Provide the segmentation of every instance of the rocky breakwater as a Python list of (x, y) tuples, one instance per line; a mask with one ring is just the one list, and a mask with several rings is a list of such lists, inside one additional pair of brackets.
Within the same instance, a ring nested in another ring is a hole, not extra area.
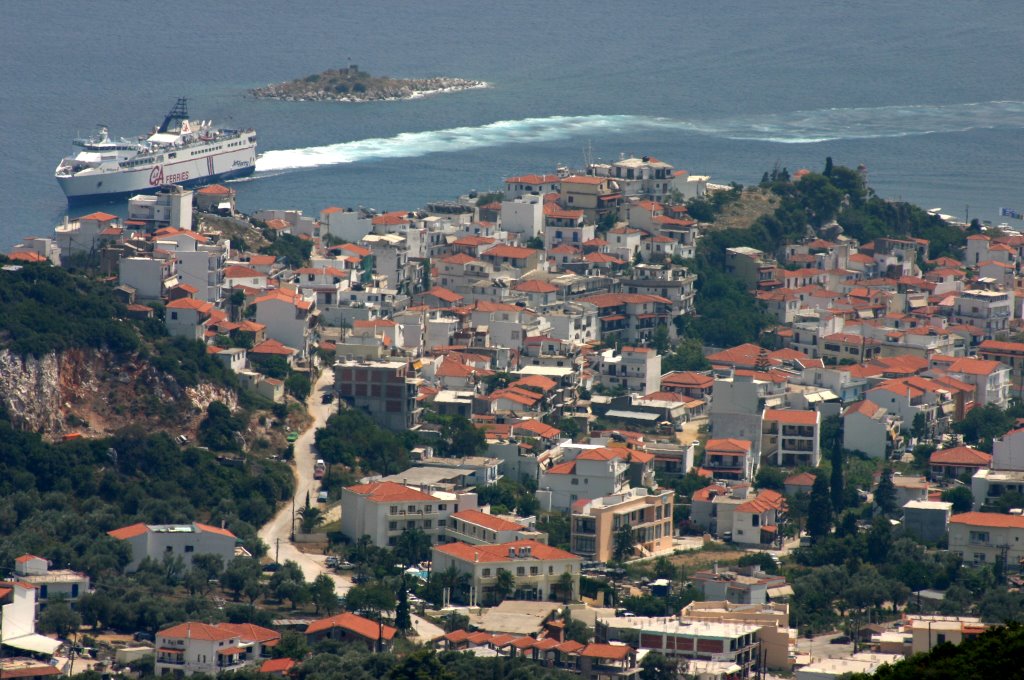
[(250, 90), (250, 94), (257, 98), (277, 99), (289, 101), (320, 101), (361, 102), (412, 99), (442, 93), (448, 93), (488, 87), (487, 82), (449, 77), (437, 77), (418, 79), (403, 79), (373, 76), (361, 71), (354, 65), (344, 69), (329, 70), (304, 78)]
[(232, 390), (203, 383), (183, 388), (171, 377), (157, 370), (146, 360), (131, 360), (104, 350), (73, 349), (36, 356), (22, 356), (8, 350), (0, 350), (0, 402), (14, 425), (22, 429), (36, 431), (51, 438), (72, 432), (80, 432), (95, 436), (106, 435), (132, 423), (173, 432), (191, 432), (211, 401), (218, 400), (234, 409), (238, 398)]

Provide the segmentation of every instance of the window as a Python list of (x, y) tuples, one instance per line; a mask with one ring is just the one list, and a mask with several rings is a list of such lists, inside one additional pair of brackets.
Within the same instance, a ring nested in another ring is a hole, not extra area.
[(171, 318), (172, 320), (176, 320), (178, 319), (178, 315), (177, 311), (172, 311), (171, 314)]
[(530, 569), (530, 574), (533, 575), (538, 575), (539, 573), (539, 567), (535, 566), (531, 566)]
[(446, 509), (446, 504), (439, 504), (438, 506), (438, 510), (441, 511), (445, 511)]
[(425, 512), (430, 513), (428, 512), (432, 512), (432, 505), (426, 505), (425, 508)]
[(525, 574), (525, 568), (523, 567), (517, 567), (517, 575), (520, 576), (524, 576)]
[(973, 558), (975, 563), (982, 563), (986, 561), (986, 557), (985, 553), (974, 553)]
[(398, 512), (398, 506), (396, 505), (392, 505), (389, 509), (389, 514), (397, 514)]
[(186, 553), (190, 553), (194, 552), (194, 546), (188, 545), (189, 546), (185, 546), (184, 551)]
[(571, 480), (571, 485), (578, 485), (579, 483), (579, 479), (575, 477), (574, 476)]
[(445, 527), (446, 525), (446, 520), (444, 519), (439, 519), (437, 524), (439, 528)]
[(428, 529), (432, 528), (432, 520), (425, 520), (424, 523), (424, 529)]
[(491, 575), (491, 570), (490, 568), (486, 568), (482, 570), (482, 576), (485, 577), (490, 577)]
[(393, 521), (389, 522), (389, 530), (397, 530), (397, 523), (396, 521)]
[(172, 553), (173, 551), (173, 547), (171, 546), (166, 546), (165, 551), (165, 553)]
[(989, 543), (989, 532), (974, 531), (970, 531), (970, 541), (973, 543)]

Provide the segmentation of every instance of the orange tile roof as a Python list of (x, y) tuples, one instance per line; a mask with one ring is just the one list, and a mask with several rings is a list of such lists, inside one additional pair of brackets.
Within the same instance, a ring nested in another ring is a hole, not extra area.
[(605, 180), (605, 178), (591, 176), (575, 175), (561, 179), (563, 184), (568, 183), (592, 185), (597, 185), (602, 184)]
[(961, 465), (986, 467), (990, 465), (992, 460), (992, 455), (978, 450), (968, 446), (960, 446), (958, 447), (938, 450), (932, 453), (929, 459), (930, 464)]
[(801, 486), (812, 487), (816, 479), (815, 475), (809, 472), (801, 472), (787, 477), (784, 481), (784, 485)]
[(397, 501), (437, 501), (436, 497), (394, 482), (376, 482), (346, 487), (346, 490), (365, 497), (370, 501), (376, 503), (387, 503)]
[(390, 640), (398, 633), (397, 629), (386, 625), (382, 626), (376, 622), (349, 612), (344, 613), (310, 623), (305, 632), (308, 635), (335, 628), (340, 628), (350, 631), (370, 640), (379, 640), (383, 630), (383, 639)]
[(137, 523), (132, 525), (109, 531), (106, 533), (116, 539), (122, 540), (145, 534), (148, 530), (147, 524), (141, 523)]
[(251, 268), (239, 265), (232, 265), (224, 268), (223, 273), (224, 278), (266, 278), (263, 273)]
[(564, 474), (574, 474), (575, 472), (576, 465), (575, 461), (569, 461), (560, 463), (553, 466), (544, 471), (547, 474), (555, 474), (559, 475)]
[(628, 645), (620, 644), (610, 644), (590, 643), (579, 652), (580, 656), (599, 659), (623, 660), (634, 653), (634, 649)]
[(197, 189), (197, 194), (216, 195), (228, 195), (234, 192), (233, 190), (222, 185), (214, 184)]
[(34, 559), (38, 559), (46, 561), (45, 559), (31, 554), (25, 554), (15, 559), (15, 563), (25, 563)]
[(506, 245), (498, 245), (480, 254), (482, 258), (486, 256), (506, 258), (521, 259), (527, 258), (539, 252), (535, 249)]
[(295, 660), (285, 657), (286, 658), (272, 659), (265, 660), (260, 667), (259, 672), (267, 674), (276, 673), (283, 673), (287, 674), (296, 664)]
[(271, 338), (268, 339), (256, 345), (247, 351), (250, 354), (268, 354), (284, 356), (291, 356), (297, 353), (297, 350), (291, 348), (284, 345), (278, 341)]
[(435, 297), (443, 301), (451, 303), (457, 302), (463, 300), (464, 297), (448, 289), (439, 286), (435, 286), (423, 294), (425, 296)]
[(722, 439), (714, 439), (708, 440), (705, 446), (706, 453), (724, 453), (747, 454), (752, 450), (752, 444), (750, 441), (733, 438), (724, 438)]
[(815, 425), (818, 421), (818, 413), (815, 411), (808, 411), (781, 409), (765, 409), (763, 417), (764, 421), (777, 422), (784, 424), (799, 425)]
[(1007, 528), (1024, 529), (1024, 516), (1009, 515), (997, 513), (969, 512), (951, 516), (950, 524), (962, 524), (971, 526), (975, 526), (997, 528)]
[(187, 622), (159, 631), (156, 635), (166, 638), (177, 638), (210, 641), (224, 641), (239, 637), (238, 634), (214, 625), (198, 622)]
[(95, 212), (79, 218), (81, 220), (94, 220), (102, 222), (105, 222), (117, 219), (115, 215), (103, 212)]
[(517, 531), (525, 529), (523, 526), (511, 521), (486, 513), (473, 509), (475, 510), (464, 510), (454, 513), (450, 517), (453, 519), (457, 519), (495, 531)]
[(871, 418), (882, 409), (882, 407), (869, 400), (865, 399), (849, 406), (843, 415), (859, 414), (869, 418)]
[(212, 303), (202, 301), (191, 298), (179, 298), (166, 304), (166, 309), (190, 309), (202, 313), (208, 313), (214, 308)]
[(233, 533), (226, 529), (196, 522), (195, 526), (204, 532), (212, 533), (235, 539), (238, 539)]
[[(490, 545), (485, 544), (473, 546), (465, 543), (457, 542), (435, 546), (435, 550), (444, 553), (462, 561), (473, 562), (496, 562), (519, 561), (530, 559), (537, 560), (578, 560), (582, 558), (569, 552), (528, 539)], [(530, 556), (519, 557), (520, 548), (530, 548)], [(515, 549), (517, 556), (513, 558), (509, 556), (509, 549)]]
[(615, 307), (626, 304), (660, 303), (667, 304), (671, 304), (671, 301), (661, 296), (642, 294), (616, 293), (605, 293), (581, 298), (581, 302), (587, 302), (595, 305), (600, 308)]
[(530, 419), (512, 425), (512, 431), (525, 431), (547, 439), (553, 439), (563, 432), (559, 429), (538, 420)]
[(266, 628), (249, 623), (231, 624), (233, 623), (219, 623), (218, 627), (229, 632), (232, 632), (239, 636), (243, 642), (264, 642), (281, 639), (281, 635), (278, 631)]
[(7, 254), (7, 259), (14, 261), (18, 261), (38, 263), (46, 262), (47, 258), (37, 252), (28, 250), (16, 250)]

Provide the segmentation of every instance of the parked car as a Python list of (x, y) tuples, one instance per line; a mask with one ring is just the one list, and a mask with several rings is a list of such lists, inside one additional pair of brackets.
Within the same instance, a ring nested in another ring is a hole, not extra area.
[(327, 491), (320, 491), (317, 496), (317, 503), (328, 503), (329, 495)]
[(322, 404), (332, 404), (334, 397), (334, 393), (328, 392), (323, 394), (321, 401)]

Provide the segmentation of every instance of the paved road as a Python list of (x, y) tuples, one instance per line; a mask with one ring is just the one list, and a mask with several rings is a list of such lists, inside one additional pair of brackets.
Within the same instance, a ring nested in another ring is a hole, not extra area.
[[(319, 483), (313, 477), (313, 468), (316, 458), (312, 449), (316, 430), (324, 425), (328, 417), (337, 407), (337, 402), (327, 405), (321, 403), (322, 395), (331, 389), (333, 381), (333, 371), (326, 368), (317, 381), (306, 403), (312, 421), (306, 430), (302, 432), (294, 444), (294, 459), (293, 471), (296, 481), (294, 506), (297, 510), (304, 505), (307, 493), (314, 500), (319, 489)], [(294, 515), (292, 505), (288, 502), (257, 534), (269, 547), (269, 555), (274, 556), (279, 548), (279, 562), (291, 560), (299, 564), (307, 581), (311, 581), (321, 574), (328, 574), (335, 583), (337, 595), (344, 595), (352, 586), (351, 577), (335, 573), (324, 566), (326, 556), (301, 552), (291, 541), (292, 520)], [(414, 632), (409, 639), (426, 641), (435, 639), (445, 634), (442, 629), (430, 622), (414, 614), (412, 620)]]
[[(316, 430), (324, 425), (328, 417), (337, 408), (336, 402), (328, 405), (321, 403), (322, 395), (331, 389), (334, 372), (328, 368), (323, 371), (310, 394), (306, 406), (313, 419), (307, 429), (302, 432), (294, 444), (294, 458), (293, 471), (296, 482), (294, 501), (294, 510), (304, 507), (307, 492), (310, 498), (315, 500), (320, 484), (313, 477), (313, 468), (316, 457), (312, 450)], [(293, 503), (287, 503), (259, 532), (259, 536), (269, 547), (269, 556), (279, 555), (279, 562), (291, 560), (299, 564), (306, 579), (310, 582), (322, 573), (327, 573), (334, 580), (338, 594), (343, 595), (352, 585), (350, 577), (333, 573), (324, 566), (325, 556), (303, 553), (290, 541), (293, 518)]]

